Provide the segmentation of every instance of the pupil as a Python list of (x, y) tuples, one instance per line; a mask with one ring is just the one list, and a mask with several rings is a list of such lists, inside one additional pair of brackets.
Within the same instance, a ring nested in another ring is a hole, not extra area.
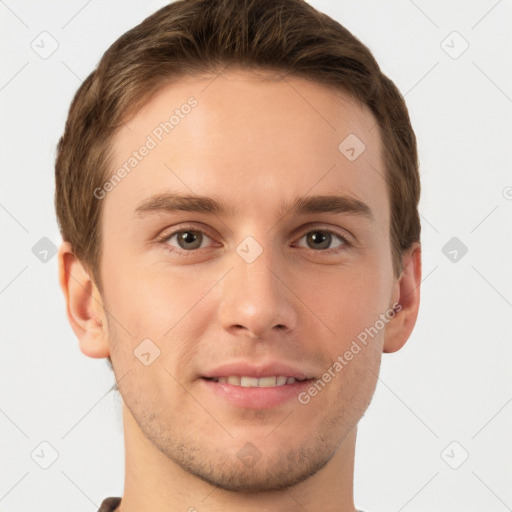
[[(179, 238), (180, 242), (182, 242), (185, 244), (194, 244), (198, 246), (197, 244), (198, 236), (191, 231), (184, 231)], [(184, 247), (187, 248), (191, 248), (189, 247)], [(196, 248), (198, 247), (194, 247), (192, 248)]]
[(310, 238), (313, 242), (314, 248), (328, 248), (330, 244), (330, 237), (332, 236), (328, 233), (324, 232), (313, 232), (310, 236)]

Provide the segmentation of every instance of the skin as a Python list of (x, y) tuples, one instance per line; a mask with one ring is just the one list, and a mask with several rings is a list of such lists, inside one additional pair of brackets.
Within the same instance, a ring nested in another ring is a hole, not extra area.
[[(159, 91), (114, 137), (112, 170), (117, 169), (168, 114), (194, 96), (199, 104), (103, 200), (102, 296), (67, 241), (59, 248), (60, 282), (67, 301), (67, 315), (84, 354), (95, 359), (111, 356), (123, 403), (126, 459), (125, 490), (119, 510), (132, 512), (139, 510), (262, 511), (353, 511), (353, 470), (357, 425), (374, 394), (382, 353), (398, 351), (409, 338), (418, 314), (422, 256), (418, 243), (403, 255), (403, 271), (399, 279), (393, 275), (389, 229), (390, 210), (378, 130), (371, 112), (337, 90), (296, 77), (267, 81), (254, 72), (231, 70), (212, 80), (212, 75), (184, 79)], [(310, 370), (319, 378), (361, 333), (398, 302), (402, 309), (306, 406), (293, 399), (276, 408), (256, 410), (231, 405), (206, 390), (200, 377), (207, 369), (238, 358), (256, 362), (278, 360)], [(139, 218), (134, 213), (140, 202), (156, 193), (169, 192), (217, 197), (240, 210), (236, 216), (197, 212), (162, 212)], [(282, 205), (300, 196), (335, 194), (353, 197), (369, 205), (374, 218), (357, 214), (324, 212), (301, 215), (279, 212)], [(200, 246), (185, 256), (171, 250), (187, 251), (170, 231), (207, 229)], [(352, 163), (338, 149), (338, 144), (351, 132), (364, 142), (366, 150)], [(134, 349), (147, 337), (159, 348), (161, 355), (146, 367), (133, 355)], [(250, 265), (235, 250), (246, 236), (252, 236), (264, 252)], [(237, 454), (250, 441), (260, 456), (252, 466), (243, 463)], [(316, 248), (310, 233), (334, 231), (328, 248)], [(351, 245), (345, 245), (335, 234), (346, 236)]]

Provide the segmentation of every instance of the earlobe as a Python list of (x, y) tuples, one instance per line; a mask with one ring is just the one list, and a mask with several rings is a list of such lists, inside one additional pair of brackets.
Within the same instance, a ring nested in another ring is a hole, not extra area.
[(96, 286), (82, 264), (74, 254), (69, 242), (62, 242), (58, 252), (59, 276), (59, 283), (65, 297), (68, 320), (79, 341), (81, 351), (86, 355), (93, 358), (105, 358), (110, 355), (104, 310), (101, 296)]
[(415, 243), (403, 256), (403, 270), (401, 275), (396, 284), (398, 291), (398, 302), (400, 309), (386, 327), (383, 352), (390, 353), (400, 350), (409, 338), (416, 322), (419, 308), (420, 298), (421, 270), (421, 247), (419, 243)]

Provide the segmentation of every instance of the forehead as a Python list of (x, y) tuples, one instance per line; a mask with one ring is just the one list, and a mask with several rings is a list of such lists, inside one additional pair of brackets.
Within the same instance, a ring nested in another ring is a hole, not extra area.
[[(108, 192), (104, 212), (121, 211), (131, 217), (141, 200), (155, 194), (168, 192), (201, 195), (214, 195), (232, 203), (237, 212), (262, 215), (268, 211), (280, 211), (281, 203), (288, 203), (297, 196), (345, 193), (374, 206), (387, 223), (387, 200), (379, 134), (375, 119), (369, 110), (339, 90), (301, 78), (288, 76), (282, 79), (269, 79), (249, 71), (230, 71), (219, 74), (184, 78), (162, 89), (131, 119), (119, 131), (113, 139), (111, 173), (123, 175)], [(126, 172), (116, 172), (123, 167)]]

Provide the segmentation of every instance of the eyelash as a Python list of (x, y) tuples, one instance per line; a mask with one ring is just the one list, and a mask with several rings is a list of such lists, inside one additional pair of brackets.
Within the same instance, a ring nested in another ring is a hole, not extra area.
[[(190, 231), (191, 232), (199, 232), (213, 240), (213, 238), (205, 229), (189, 226), (184, 226), (174, 230), (159, 237), (158, 242), (162, 244), (164, 249), (165, 250), (173, 254), (177, 254), (184, 257), (196, 255), (201, 249), (183, 250), (169, 245), (168, 241), (177, 234)], [(333, 249), (318, 250), (310, 249), (313, 253), (337, 254), (349, 248), (353, 245), (347, 238), (347, 237), (331, 229), (319, 227), (313, 227), (304, 232), (298, 240), (302, 239), (305, 235), (316, 232), (328, 233), (337, 237), (344, 243), (340, 246)], [(307, 247), (301, 247), (307, 249)]]

